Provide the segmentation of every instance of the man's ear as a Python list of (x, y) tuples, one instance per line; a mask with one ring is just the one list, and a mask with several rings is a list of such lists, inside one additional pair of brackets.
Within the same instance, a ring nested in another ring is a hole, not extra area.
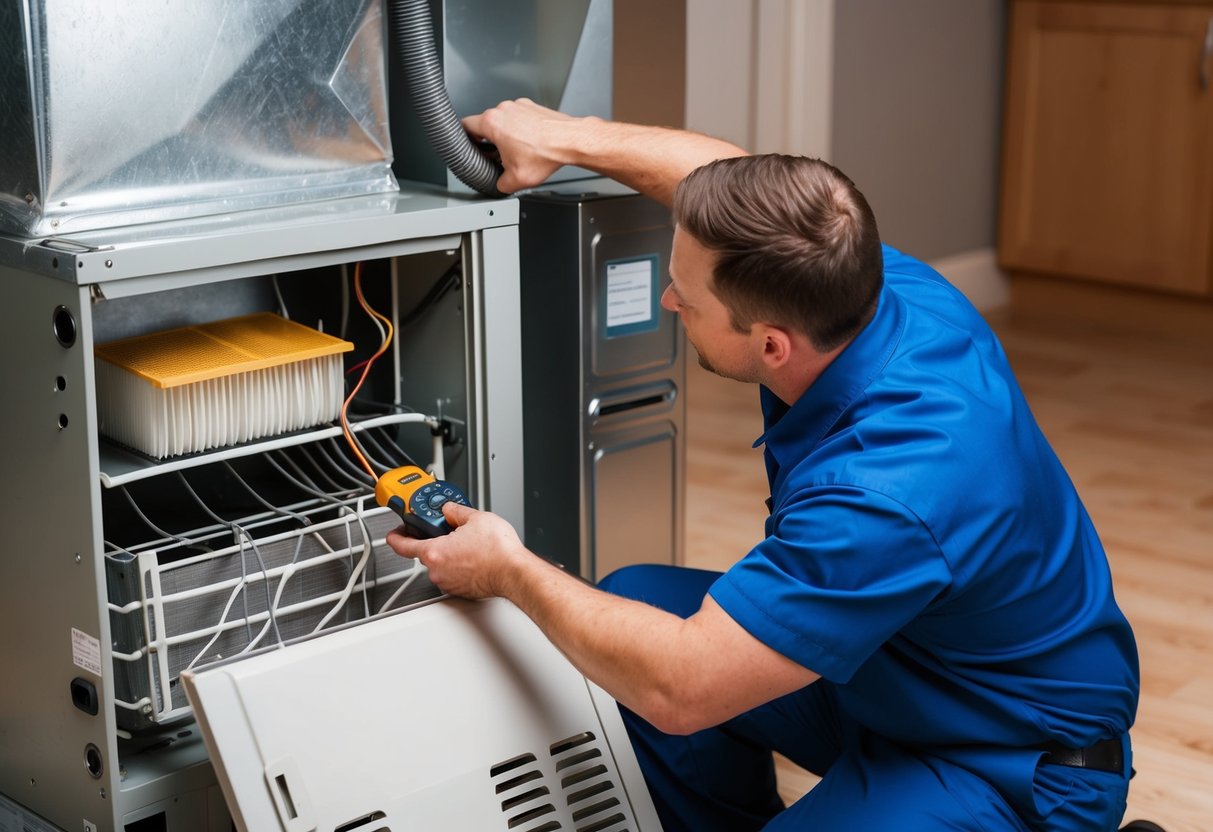
[(765, 324), (754, 324), (762, 341), (762, 360), (769, 369), (778, 369), (786, 365), (792, 358), (795, 340), (787, 330), (781, 327)]

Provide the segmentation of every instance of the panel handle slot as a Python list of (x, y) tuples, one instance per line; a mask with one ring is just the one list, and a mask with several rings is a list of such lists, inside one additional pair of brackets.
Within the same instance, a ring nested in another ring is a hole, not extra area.
[(591, 419), (596, 419), (658, 408), (663, 410), (671, 408), (677, 396), (677, 389), (672, 381), (665, 380), (659, 383), (613, 391), (596, 396), (589, 403), (588, 414)]
[(292, 758), (282, 758), (265, 767), (265, 774), (277, 812), (285, 832), (313, 832), (317, 829), (306, 791), (298, 787), (302, 782)]

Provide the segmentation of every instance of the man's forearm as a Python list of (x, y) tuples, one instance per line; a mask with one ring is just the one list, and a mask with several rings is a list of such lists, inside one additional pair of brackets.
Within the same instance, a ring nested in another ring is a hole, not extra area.
[(597, 683), (612, 696), (657, 727), (669, 733), (688, 733), (721, 723), (738, 714), (813, 682), (816, 674), (762, 644), (730, 618), (709, 595), (698, 612), (686, 620), (646, 604), (608, 594), (580, 581), (545, 561), (526, 553), (501, 584), (500, 593), (520, 607), (583, 674)]
[(678, 731), (694, 709), (694, 673), (678, 668), (688, 655), (685, 620), (648, 605), (607, 594), (539, 558), (533, 558), (513, 573), (503, 594), (527, 614), (567, 658), (587, 677), (595, 681), (621, 703), (664, 730)]
[(716, 159), (745, 155), (745, 151), (728, 142), (694, 132), (605, 121), (587, 117), (570, 126), (572, 134), (567, 137), (570, 163), (596, 172), (614, 179), (669, 206), (678, 183), (693, 170)]
[(504, 102), (482, 113), (465, 118), (463, 124), (472, 135), (492, 141), (499, 150), (504, 171), (497, 186), (506, 193), (541, 185), (560, 165), (575, 165), (610, 177), (669, 206), (678, 183), (695, 168), (719, 158), (746, 155), (742, 149), (726, 141), (687, 131), (614, 122), (594, 117), (573, 117), (541, 106), (527, 99)]
[(685, 619), (648, 605), (603, 592), (534, 555), (522, 543), (513, 527), (496, 515), (449, 502), (443, 506), (444, 516), (453, 529), (452, 534), (424, 539), (410, 537), (397, 530), (387, 535), (387, 543), (400, 555), (421, 559), (434, 583), (447, 592), (467, 598), (505, 597), (524, 611), (583, 674), (658, 728), (673, 733), (685, 733), (715, 724), (812, 682), (817, 674), (771, 649), (741, 627), (708, 595), (697, 613)]

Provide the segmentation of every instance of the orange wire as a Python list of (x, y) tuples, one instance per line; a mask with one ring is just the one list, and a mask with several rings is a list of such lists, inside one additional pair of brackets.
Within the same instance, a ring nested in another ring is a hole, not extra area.
[(372, 308), (364, 297), (361, 286), (361, 276), (362, 262), (355, 264), (354, 286), (358, 301), (367, 314), (379, 320), (384, 324), (386, 332), (383, 342), (375, 353), (365, 361), (360, 378), (344, 402), (340, 412), (340, 419), (344, 435), (355, 456), (373, 480), (378, 477), (354, 438), (348, 419), (348, 408), (363, 384), (376, 360), (386, 352), (394, 337), (394, 330), (390, 320)]

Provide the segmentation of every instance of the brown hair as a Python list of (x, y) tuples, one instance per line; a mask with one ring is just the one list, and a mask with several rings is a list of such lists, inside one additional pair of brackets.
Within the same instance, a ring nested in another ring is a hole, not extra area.
[(816, 158), (773, 154), (716, 160), (692, 172), (678, 186), (674, 200), (674, 218), (681, 228), (718, 256), (710, 287), (730, 312), (733, 326), (744, 332), (756, 321), (793, 328), (808, 336), (815, 348), (825, 353), (854, 337), (873, 315), (883, 279), (882, 251), (875, 218), (864, 196), (841, 171)]

